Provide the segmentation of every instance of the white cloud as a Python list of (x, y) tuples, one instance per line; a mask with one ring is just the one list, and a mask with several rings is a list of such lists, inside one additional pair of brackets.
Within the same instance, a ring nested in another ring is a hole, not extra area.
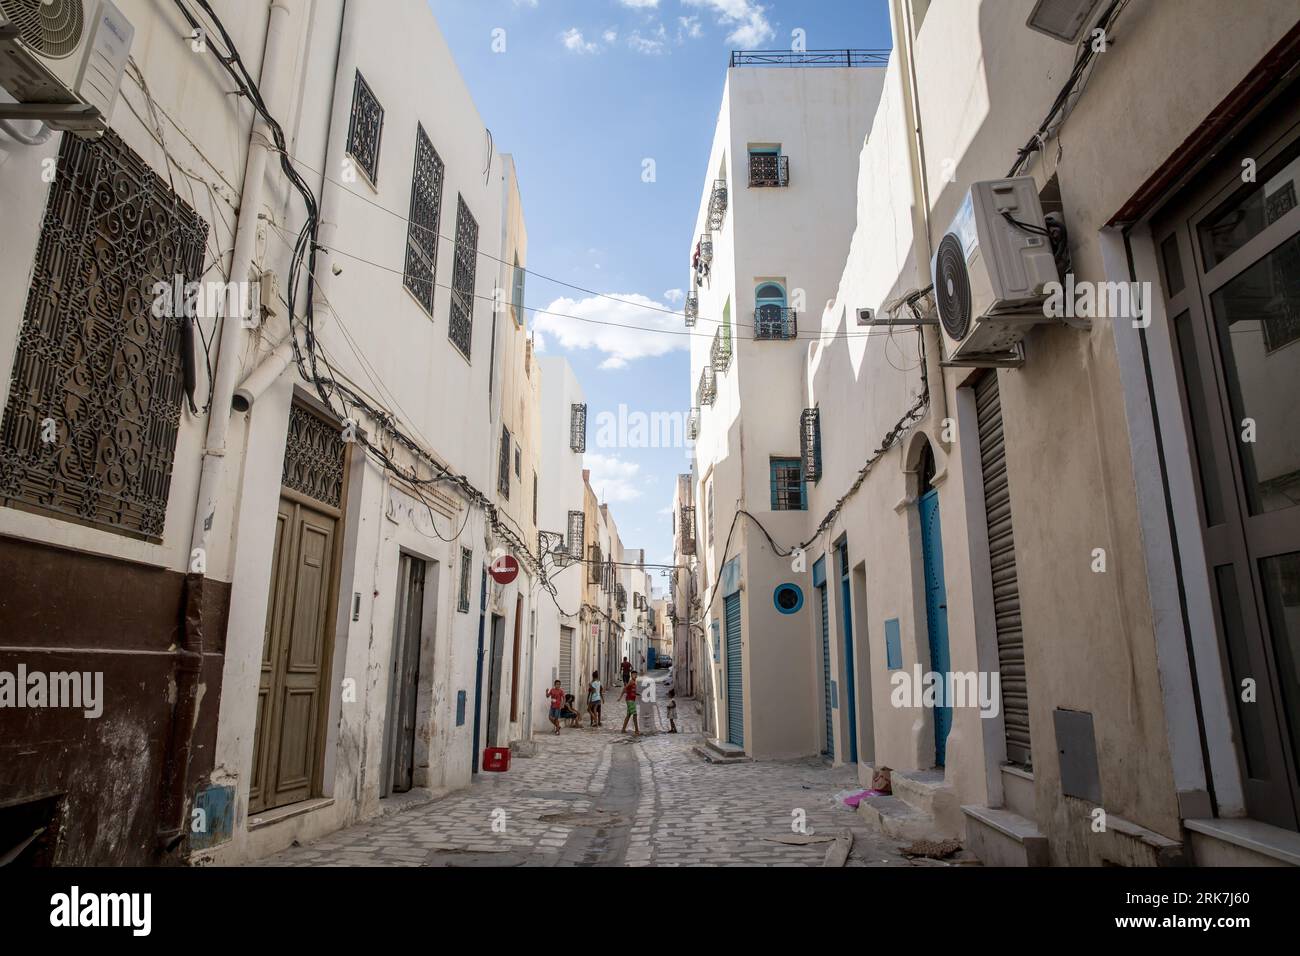
[(684, 298), (684, 293), (682, 289), (675, 288), (667, 290), (663, 293), (663, 298), (668, 302), (675, 304), (681, 302)]
[(546, 352), (547, 348), (547, 340), (540, 332), (534, 331), (533, 336), (534, 348), (534, 352), (538, 354)]
[(539, 4), (539, 0), (512, 0), (515, 6), (520, 7), (537, 8)]
[(618, 294), (616, 299), (593, 296), (581, 299), (559, 298), (534, 315), (534, 328), (556, 342), (560, 348), (573, 350), (594, 349), (605, 354), (601, 369), (618, 369), (637, 359), (658, 357), (672, 352), (689, 349), (689, 336), (674, 333), (683, 330), (680, 316), (654, 310), (668, 308), (642, 294)]
[(618, 37), (618, 30), (611, 28), (604, 30), (601, 38), (608, 44), (612, 44), (616, 42)]
[(659, 0), (619, 0), (620, 4), (631, 9), (653, 9), (658, 8)]
[(638, 31), (634, 31), (628, 38), (628, 45), (633, 51), (647, 55), (658, 55), (663, 53), (665, 48), (665, 36), (664, 29), (661, 24), (651, 38), (644, 36)]
[(591, 452), (587, 452), (584, 456), (583, 467), (590, 470), (590, 486), (600, 502), (607, 503), (627, 502), (638, 498), (642, 495), (638, 484), (639, 464), (623, 461), (615, 456), (609, 456)]
[(566, 49), (574, 53), (583, 54), (596, 52), (598, 44), (586, 41), (582, 33), (575, 27), (567, 30), (561, 36), (562, 42)]
[(775, 37), (775, 31), (767, 18), (767, 8), (752, 0), (681, 0), (685, 5), (704, 8), (713, 11), (719, 24), (732, 28), (732, 32), (726, 38), (728, 42), (749, 48), (756, 48)]
[(683, 38), (698, 39), (703, 36), (703, 30), (698, 16), (682, 16), (678, 18), (679, 28), (678, 39), (680, 43)]

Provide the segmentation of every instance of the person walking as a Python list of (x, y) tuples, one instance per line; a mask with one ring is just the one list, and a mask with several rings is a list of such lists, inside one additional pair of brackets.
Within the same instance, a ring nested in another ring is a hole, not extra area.
[(621, 731), (625, 733), (629, 719), (633, 722), (635, 736), (640, 736), (637, 708), (638, 689), (636, 672), (631, 672), (630, 676), (623, 689), (622, 696), (626, 703), (626, 712)]
[(601, 726), (602, 685), (599, 679), (599, 670), (593, 670), (588, 687), (588, 705), (587, 710), (590, 720), (589, 726), (596, 727)]
[(564, 701), (564, 694), (561, 681), (557, 679), (547, 694), (550, 701), (549, 719), (554, 728), (553, 734), (557, 735), (561, 734), (560, 725), (560, 719)]
[(632, 666), (627, 657), (624, 657), (620, 666), (620, 670), (623, 683), (626, 684), (632, 670)]

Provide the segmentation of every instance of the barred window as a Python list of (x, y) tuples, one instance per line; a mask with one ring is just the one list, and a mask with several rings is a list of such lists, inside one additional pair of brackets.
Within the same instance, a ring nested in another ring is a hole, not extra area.
[(586, 434), (587, 404), (573, 403), (571, 407), (571, 422), (570, 445), (572, 451), (581, 453), (586, 451)]
[(814, 482), (819, 481), (821, 474), (821, 445), (819, 408), (813, 408), (802, 411), (800, 432), (801, 442), (801, 453), (806, 478)]
[(568, 511), (567, 530), (567, 549), (574, 558), (581, 559), (585, 532), (585, 515), (583, 511)]
[(602, 576), (604, 569), (602, 562), (602, 556), (600, 547), (598, 543), (594, 543), (590, 546), (589, 553), (589, 572), (588, 581), (592, 584), (600, 584), (602, 580)]
[(148, 540), (162, 541), (183, 397), (182, 341), (192, 332), (184, 316), (155, 315), (151, 293), (157, 283), (196, 283), (202, 274), (208, 225), (111, 129), (98, 141), (63, 135), (38, 244), (0, 431), (0, 505), (26, 509)]
[(461, 561), (458, 594), (458, 611), (462, 613), (469, 613), (470, 607), (471, 567), (473, 558), (471, 549), (461, 547)]
[(377, 176), (384, 112), (373, 92), (358, 69), (355, 75), (354, 91), (347, 140), (347, 152), (353, 157), (372, 185), (377, 185)]
[(431, 316), (433, 311), (441, 200), (445, 166), (422, 127), (418, 123), (408, 226), (407, 249), (403, 277), (404, 285)]
[(512, 315), (517, 325), (522, 325), (524, 320), (524, 305), (525, 271), (521, 266), (516, 255), (514, 261), (512, 291)]
[(514, 452), (514, 468), (516, 477), (522, 479), (521, 468), (521, 448), (517, 443)]
[(770, 463), (771, 485), (771, 511), (787, 510), (806, 510), (806, 500), (801, 460), (797, 458), (771, 458)]
[(472, 325), (475, 291), (478, 227), (462, 196), (458, 196), (458, 201), (449, 326), (449, 338), (468, 360), (471, 354)]
[(498, 489), (502, 497), (508, 501), (510, 490), (510, 475), (511, 437), (508, 429), (503, 427), (500, 450), (498, 476)]

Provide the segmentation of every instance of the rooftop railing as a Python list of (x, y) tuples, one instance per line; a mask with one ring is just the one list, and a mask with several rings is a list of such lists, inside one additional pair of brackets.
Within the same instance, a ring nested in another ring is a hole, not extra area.
[(823, 67), (882, 67), (887, 65), (890, 51), (882, 50), (841, 49), (837, 50), (783, 51), (731, 51), (729, 67), (752, 66)]

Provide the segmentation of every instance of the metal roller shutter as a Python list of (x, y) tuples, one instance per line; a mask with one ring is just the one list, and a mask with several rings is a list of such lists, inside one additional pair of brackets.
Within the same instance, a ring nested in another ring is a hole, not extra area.
[(740, 593), (725, 597), (724, 610), (726, 641), (726, 660), (728, 735), (728, 743), (744, 747), (743, 718), (743, 683)]
[(990, 372), (975, 385), (975, 393), (987, 522), (1007, 755), (1010, 762), (1032, 766), (1027, 681), (1008, 479), (1005, 455), (1003, 422), (996, 373)]
[(574, 630), (568, 627), (561, 627), (558, 678), (566, 692), (574, 693), (577, 700), (582, 702), (583, 696), (580, 689), (573, 685), (573, 672), (572, 655)]

